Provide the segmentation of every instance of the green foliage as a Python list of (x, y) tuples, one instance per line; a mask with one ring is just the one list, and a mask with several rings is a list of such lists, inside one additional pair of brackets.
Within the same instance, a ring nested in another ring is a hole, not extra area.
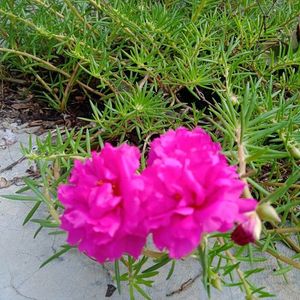
[(295, 69), (299, 64), (299, 53), (297, 44), (290, 42), (289, 38), (296, 27), (296, 17), (300, 9), (294, 1), (286, 1), (275, 4), (270, 1), (244, 1), (234, 4), (230, 1), (116, 1), (105, 1), (83, 0), (72, 1), (24, 0), (20, 1), (2, 0), (0, 6), (0, 51), (3, 55), (1, 61), (21, 71), (35, 76), (34, 84), (39, 85), (45, 100), (58, 110), (66, 110), (71, 96), (80, 92), (95, 100), (104, 101), (109, 97), (112, 101), (126, 90), (130, 94), (134, 94), (137, 84), (146, 78), (155, 88), (174, 98), (179, 90), (183, 88), (208, 87), (216, 89), (224, 95), (239, 94), (238, 90), (253, 76), (269, 83), (271, 76), (284, 70), (283, 74), (273, 79), (273, 86), (286, 90), (293, 94), (299, 89), (299, 78)]
[[(167, 107), (167, 102), (162, 97), (161, 93), (155, 93), (152, 88), (148, 89), (146, 85), (143, 88), (138, 87), (130, 93), (125, 92), (116, 96), (116, 99), (107, 101), (101, 112), (92, 102), (91, 105), (93, 113), (92, 118), (81, 118), (84, 120), (94, 123), (95, 127), (103, 129), (103, 135), (105, 139), (112, 141), (116, 139), (120, 142), (124, 141), (127, 138), (135, 139), (137, 137), (140, 142), (142, 141), (151, 134), (162, 132), (163, 128), (168, 128), (180, 125), (180, 115), (171, 108)], [(173, 108), (178, 108), (180, 105), (174, 105)]]
[[(91, 106), (91, 114), (81, 118), (87, 122), (85, 128), (57, 129), (44, 139), (30, 140), (28, 147), (23, 147), (24, 156), (36, 162), (40, 177), (36, 179), (25, 178), (25, 186), (15, 195), (2, 196), (9, 200), (33, 202), (33, 206), (25, 218), (23, 223), (34, 222), (38, 225), (35, 237), (44, 227), (52, 234), (62, 234), (58, 227), (60, 214), (63, 210), (56, 193), (59, 184), (66, 181), (74, 160), (88, 157), (92, 150), (99, 150), (106, 140), (118, 144), (125, 141), (136, 144), (145, 155), (152, 136), (181, 125), (192, 127), (199, 125), (210, 132), (214, 140), (221, 143), (224, 152), (232, 164), (248, 165), (240, 174), (248, 181), (253, 197), (262, 202), (270, 200), (283, 220), (279, 228), (265, 223), (261, 239), (257, 244), (241, 247), (234, 246), (228, 234), (214, 234), (205, 237), (199, 248), (192, 256), (202, 266), (204, 286), (209, 294), (212, 287), (240, 286), (248, 299), (274, 296), (263, 288), (254, 286), (250, 277), (265, 270), (259, 264), (266, 260), (266, 253), (277, 259), (279, 268), (274, 274), (285, 278), (293, 267), (299, 268), (299, 233), (300, 175), (299, 170), (300, 148), (300, 114), (299, 81), (300, 46), (293, 40), (300, 8), (298, 1), (224, 1), (172, 0), (156, 1), (48, 0), (1, 0), (0, 5), (0, 43), (1, 63), (7, 67), (34, 76), (33, 87), (40, 89), (42, 99), (57, 110), (68, 111), (75, 105), (74, 97), (80, 94)], [(120, 293), (122, 281), (128, 282), (131, 300), (137, 293), (150, 300), (144, 288), (152, 286), (155, 277), (164, 265), (170, 264), (168, 279), (176, 271), (175, 263), (163, 254), (151, 253), (135, 261), (130, 256), (115, 262), (115, 279)], [(275, 241), (282, 241), (296, 254), (290, 258), (277, 253)], [(63, 245), (61, 249), (46, 261), (43, 265), (70, 250), (69, 246)], [(44, 219), (37, 217), (37, 210), (48, 211)], [(247, 266), (244, 272), (240, 271), (242, 264)], [(288, 237), (293, 232), (295, 239)]]

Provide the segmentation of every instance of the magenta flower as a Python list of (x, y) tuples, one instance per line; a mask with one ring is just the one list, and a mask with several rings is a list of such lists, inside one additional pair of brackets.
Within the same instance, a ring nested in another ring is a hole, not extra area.
[(137, 258), (140, 254), (145, 243), (147, 233), (143, 225), (143, 212), (141, 208), (141, 203), (139, 195), (144, 189), (143, 180), (135, 173), (139, 166), (140, 153), (136, 147), (129, 146), (125, 144), (115, 148), (109, 144), (106, 144), (100, 153), (92, 153), (92, 157), (83, 163), (77, 160), (71, 174), (68, 184), (60, 185), (58, 193), (58, 197), (64, 206), (65, 210), (61, 218), (61, 228), (68, 232), (68, 243), (72, 245), (78, 245), (78, 249), (102, 263), (106, 260), (114, 260), (119, 258), (125, 253)]
[(180, 127), (175, 130), (170, 130), (152, 142), (149, 154), (148, 165), (151, 165), (155, 159), (162, 159), (171, 157), (182, 162), (187, 159), (192, 162), (202, 164), (202, 161), (208, 161), (212, 163), (220, 161), (226, 164), (226, 157), (220, 153), (222, 147), (217, 143), (212, 142), (210, 137), (202, 128), (198, 127), (190, 131), (186, 128)]
[(152, 233), (155, 245), (161, 250), (168, 249), (170, 258), (180, 258), (192, 252), (199, 244), (203, 234), (215, 232), (225, 232), (232, 229), (236, 222), (240, 223), (246, 220), (245, 213), (254, 210), (257, 204), (255, 200), (240, 198), (245, 185), (238, 177), (235, 167), (229, 166), (224, 155), (222, 154), (220, 145), (212, 141), (208, 134), (199, 128), (190, 131), (184, 128), (179, 128), (175, 131), (171, 130), (152, 142), (148, 162), (149, 166), (142, 173), (148, 192), (151, 196), (147, 198), (145, 208), (147, 212), (147, 226)]
[(231, 236), (232, 240), (237, 244), (242, 246), (247, 244), (249, 243), (253, 243), (259, 239), (262, 227), (261, 221), (256, 212), (252, 212), (248, 214), (247, 215), (247, 220), (238, 225), (232, 233)]

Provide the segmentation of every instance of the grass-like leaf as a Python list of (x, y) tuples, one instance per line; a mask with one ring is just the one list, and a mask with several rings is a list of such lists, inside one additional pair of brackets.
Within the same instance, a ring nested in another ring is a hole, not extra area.
[(59, 258), (61, 256), (69, 251), (73, 248), (75, 247), (68, 245), (63, 245), (60, 247), (64, 248), (60, 250), (50, 257), (40, 265), (40, 268), (44, 267), (46, 265), (55, 259)]

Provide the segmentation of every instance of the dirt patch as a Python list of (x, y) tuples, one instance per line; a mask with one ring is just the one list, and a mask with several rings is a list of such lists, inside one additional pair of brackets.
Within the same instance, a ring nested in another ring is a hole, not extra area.
[(63, 113), (59, 112), (50, 107), (47, 103), (42, 101), (39, 97), (32, 92), (32, 86), (30, 85), (28, 80), (17, 80), (17, 82), (3, 81), (0, 80), (0, 121), (10, 120), (20, 125), (25, 123), (29, 127), (39, 127), (41, 132), (42, 133), (49, 129), (55, 128), (56, 126), (73, 127), (83, 125), (82, 121), (78, 119), (78, 110), (83, 109), (75, 105), (69, 106), (73, 108), (70, 112)]

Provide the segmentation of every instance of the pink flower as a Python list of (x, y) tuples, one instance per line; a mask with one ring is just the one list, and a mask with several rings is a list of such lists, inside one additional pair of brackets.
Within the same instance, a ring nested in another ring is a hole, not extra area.
[(252, 212), (248, 214), (247, 215), (247, 220), (244, 222), (238, 225), (232, 233), (231, 236), (232, 240), (237, 244), (242, 246), (247, 244), (249, 243), (253, 243), (259, 239), (262, 227), (260, 218), (258, 216), (256, 212)]
[(83, 252), (101, 262), (118, 259), (125, 253), (137, 257), (139, 256), (145, 243), (147, 233), (142, 224), (143, 214), (139, 195), (144, 189), (143, 182), (140, 177), (136, 173), (139, 163), (140, 154), (137, 148), (125, 144), (115, 148), (109, 144), (106, 144), (100, 153), (92, 153), (92, 157), (83, 163), (77, 160), (73, 169), (68, 184), (59, 186), (58, 197), (64, 206), (65, 210), (61, 218), (61, 228), (68, 232), (68, 242), (72, 245), (78, 245), (78, 249)]
[(219, 144), (212, 142), (211, 138), (200, 127), (190, 131), (184, 128), (179, 128), (175, 131), (171, 130), (152, 142), (149, 155), (148, 166), (142, 174), (150, 196), (146, 199), (147, 225), (153, 235), (154, 244), (161, 250), (168, 249), (170, 258), (179, 258), (192, 252), (199, 245), (202, 234), (218, 231), (223, 232), (231, 230), (236, 222), (246, 221), (245, 212), (253, 211), (257, 204), (255, 200), (240, 198), (245, 185), (238, 177), (235, 167), (229, 166), (224, 155), (220, 153), (221, 148)]
[(212, 142), (210, 137), (202, 128), (198, 127), (190, 131), (186, 128), (180, 127), (175, 130), (170, 130), (152, 142), (149, 154), (148, 165), (151, 165), (155, 159), (162, 159), (170, 157), (175, 158), (183, 162), (187, 159), (193, 162), (202, 164), (203, 161), (209, 161), (210, 163), (216, 163), (219, 161), (226, 164), (226, 157), (220, 153), (222, 147), (217, 143)]

